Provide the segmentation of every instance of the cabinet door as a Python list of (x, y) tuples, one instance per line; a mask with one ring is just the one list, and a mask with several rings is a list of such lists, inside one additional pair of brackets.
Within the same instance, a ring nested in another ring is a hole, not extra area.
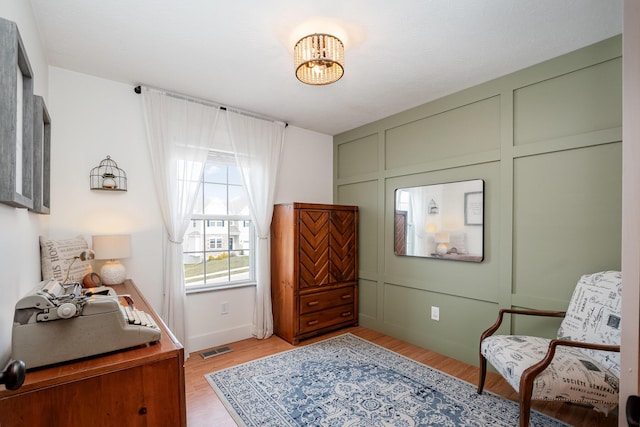
[(357, 224), (355, 211), (331, 211), (329, 247), (329, 279), (331, 283), (340, 282), (355, 281), (357, 277), (356, 265), (357, 247)]
[(320, 286), (329, 282), (329, 226), (330, 216), (328, 211), (320, 210), (299, 210), (299, 285), (300, 289)]
[(176, 357), (170, 358), (78, 380), (13, 396), (0, 400), (0, 426), (5, 427), (44, 426), (81, 426), (104, 427), (127, 426), (136, 427), (159, 426), (182, 426), (180, 413), (181, 407), (179, 371), (183, 368)]

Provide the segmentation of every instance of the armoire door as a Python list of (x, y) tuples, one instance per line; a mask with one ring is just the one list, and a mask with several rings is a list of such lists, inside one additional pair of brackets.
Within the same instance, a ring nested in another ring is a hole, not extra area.
[(324, 210), (308, 210), (300, 209), (298, 223), (299, 231), (299, 248), (298, 252), (299, 256), (299, 288), (302, 289), (321, 286), (329, 283), (329, 228), (330, 215), (328, 211)]
[(356, 235), (357, 237), (356, 229), (357, 225), (356, 220), (356, 214), (352, 211), (332, 211), (331, 215), (329, 245), (329, 279), (330, 283), (354, 281), (357, 279), (356, 263), (357, 252)]

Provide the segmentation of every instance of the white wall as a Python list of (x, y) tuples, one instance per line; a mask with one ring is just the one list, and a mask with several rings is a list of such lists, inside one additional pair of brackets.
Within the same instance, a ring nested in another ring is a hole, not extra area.
[[(139, 95), (135, 94), (131, 86), (58, 68), (50, 67), (50, 82), (52, 129), (50, 238), (65, 238), (83, 234), (91, 246), (91, 235), (131, 233), (132, 239), (132, 257), (122, 260), (127, 270), (127, 277), (133, 278), (151, 304), (159, 311), (162, 301), (162, 221), (155, 194)], [(89, 173), (108, 155), (127, 173), (128, 192), (111, 192), (89, 189)], [(94, 262), (94, 268), (98, 271), (101, 263)]]
[[(128, 276), (135, 281), (151, 304), (159, 311), (162, 303), (163, 226), (156, 198), (143, 118), (141, 96), (134, 93), (133, 86), (51, 67), (50, 80), (52, 127), (52, 182), (50, 236), (58, 239), (83, 234), (89, 241), (92, 234), (127, 233), (132, 234), (132, 256), (124, 261)], [(332, 137), (290, 126), (287, 130), (277, 192), (277, 201), (332, 202)], [(188, 343), (183, 343), (190, 352), (250, 337), (255, 291), (252, 286), (221, 291), (206, 292), (189, 295), (187, 302)], [(128, 175), (128, 192), (103, 192), (89, 189), (89, 173), (108, 154)], [(219, 307), (222, 302), (228, 303), (230, 313), (221, 316)]]
[(333, 170), (326, 167), (333, 165), (333, 140), (331, 136), (290, 126), (286, 130), (285, 145), (278, 177), (278, 187), (276, 193), (276, 203), (298, 202), (319, 203), (333, 203), (333, 198)]
[[(20, 297), (36, 285), (40, 279), (40, 269), (38, 235), (47, 233), (48, 216), (33, 214), (24, 209), (18, 209), (0, 204), (0, 270), (1, 274), (0, 287), (0, 368), (4, 367), (10, 356), (11, 330), (15, 304)], [(22, 0), (3, 0), (0, 4), (0, 17), (15, 22), (21, 35), (34, 76), (34, 93), (43, 96), (46, 103), (48, 99), (48, 70), (29, 2)]]

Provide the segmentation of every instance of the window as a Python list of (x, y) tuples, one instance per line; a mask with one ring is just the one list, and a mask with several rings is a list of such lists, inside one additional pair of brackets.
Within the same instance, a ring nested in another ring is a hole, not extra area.
[(255, 282), (253, 254), (254, 250), (254, 233), (249, 212), (249, 205), (242, 184), (240, 173), (232, 155), (214, 151), (209, 157), (205, 166), (200, 189), (190, 224), (185, 234), (183, 242), (183, 259), (186, 290), (191, 291), (236, 285), (243, 285)]
[(220, 237), (214, 237), (209, 239), (209, 249), (222, 249), (222, 245), (223, 239)]

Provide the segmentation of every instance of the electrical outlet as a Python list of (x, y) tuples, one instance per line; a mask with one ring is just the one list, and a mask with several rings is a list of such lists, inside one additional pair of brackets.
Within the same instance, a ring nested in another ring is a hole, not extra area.
[(431, 306), (431, 319), (437, 321), (439, 321), (439, 307), (435, 306)]
[(227, 315), (229, 312), (229, 303), (227, 302), (222, 302), (220, 306), (221, 310), (222, 311), (220, 311), (222, 315)]

